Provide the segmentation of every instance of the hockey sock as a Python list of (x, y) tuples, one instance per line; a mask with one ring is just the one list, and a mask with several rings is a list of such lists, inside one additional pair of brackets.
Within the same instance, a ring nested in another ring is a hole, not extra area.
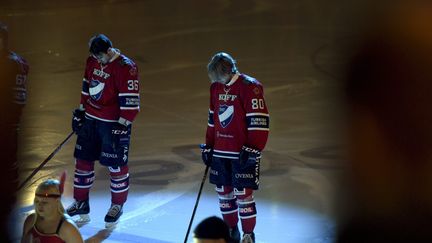
[(256, 216), (257, 212), (255, 202), (252, 194), (254, 190), (250, 189), (245, 189), (242, 191), (236, 192), (236, 195), (239, 208), (239, 214), (241, 221), (242, 225), (242, 229), (244, 233), (252, 233), (254, 230), (256, 223)]
[(128, 167), (126, 164), (125, 166), (115, 167), (109, 167), (111, 180), (111, 200), (113, 204), (117, 204), (122, 205), (126, 202), (128, 194), (129, 186), (129, 178)]
[(94, 162), (92, 161), (88, 161), (77, 159), (76, 160), (75, 164), (74, 185), (74, 199), (78, 201), (88, 200), (89, 196), (89, 192), (92, 186), (95, 179), (94, 168)]
[(237, 226), (238, 220), (238, 208), (237, 204), (236, 199), (233, 194), (233, 190), (232, 187), (222, 186), (221, 187), (217, 187), (216, 190), (218, 192), (219, 196), (219, 203), (221, 212), (224, 220), (230, 228), (233, 228)]

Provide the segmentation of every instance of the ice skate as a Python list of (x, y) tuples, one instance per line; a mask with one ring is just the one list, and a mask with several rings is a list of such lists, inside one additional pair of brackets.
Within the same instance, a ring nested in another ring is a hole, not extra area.
[(232, 240), (233, 243), (239, 243), (240, 241), (240, 233), (238, 227), (238, 226), (233, 227), (235, 228), (230, 228), (229, 230), (230, 236)]
[[(89, 214), (90, 210), (88, 199), (83, 201), (76, 201), (71, 204), (66, 210), (66, 212), (69, 216), (73, 217), (73, 220), (78, 226), (84, 224), (88, 223), (90, 220)], [(74, 217), (77, 216), (79, 217)]]
[(116, 226), (118, 222), (120, 217), (123, 213), (122, 205), (114, 204), (112, 204), (105, 217), (105, 227), (107, 228), (111, 228)]
[(243, 237), (241, 243), (255, 243), (255, 236), (253, 232), (252, 233), (244, 234), (243, 233)]

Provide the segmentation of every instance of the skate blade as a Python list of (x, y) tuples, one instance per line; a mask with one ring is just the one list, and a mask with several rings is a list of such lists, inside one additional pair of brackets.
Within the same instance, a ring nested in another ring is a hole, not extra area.
[(117, 225), (119, 221), (118, 219), (116, 222), (106, 222), (105, 224), (105, 228), (108, 229), (114, 229)]
[(73, 219), (73, 221), (78, 225), (76, 226), (81, 226), (89, 222), (90, 222), (90, 218), (88, 214), (80, 214), (82, 215), (78, 215), (78, 217)]

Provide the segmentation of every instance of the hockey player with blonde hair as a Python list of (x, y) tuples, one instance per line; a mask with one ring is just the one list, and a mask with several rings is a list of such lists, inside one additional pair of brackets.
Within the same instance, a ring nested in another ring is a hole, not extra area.
[(208, 74), (211, 81), (210, 94), (210, 104), (206, 140), (206, 144), (202, 145), (202, 158), (205, 164), (210, 167), (210, 183), (215, 184), (219, 197), (220, 209), (224, 220), (230, 228), (231, 237), (237, 242), (241, 239), (237, 224), (240, 217), (243, 233), (242, 243), (255, 243), (255, 236), (254, 232), (257, 212), (253, 195), (253, 191), (258, 189), (261, 152), (266, 145), (269, 129), (269, 115), (264, 98), (263, 87), (259, 81), (242, 73), (237, 69), (235, 60), (228, 53), (220, 52), (213, 56), (208, 65)]

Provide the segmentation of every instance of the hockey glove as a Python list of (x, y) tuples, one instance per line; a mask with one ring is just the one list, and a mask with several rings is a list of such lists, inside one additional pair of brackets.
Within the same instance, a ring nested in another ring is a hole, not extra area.
[(85, 111), (80, 109), (75, 109), (73, 112), (72, 125), (72, 129), (76, 134), (80, 130), (84, 122), (85, 118)]
[(119, 123), (115, 123), (112, 128), (112, 132), (111, 130), (112, 136), (112, 146), (114, 150), (116, 150), (121, 147), (121, 146), (124, 142), (126, 145), (129, 141), (129, 127)]
[(259, 150), (255, 149), (245, 146), (243, 146), (241, 152), (240, 150), (239, 159), (240, 163), (245, 164), (254, 164), (258, 163), (261, 157), (261, 153)]
[(213, 154), (213, 149), (209, 146), (205, 144), (200, 144), (200, 146), (202, 158), (203, 161), (206, 166), (211, 166)]

